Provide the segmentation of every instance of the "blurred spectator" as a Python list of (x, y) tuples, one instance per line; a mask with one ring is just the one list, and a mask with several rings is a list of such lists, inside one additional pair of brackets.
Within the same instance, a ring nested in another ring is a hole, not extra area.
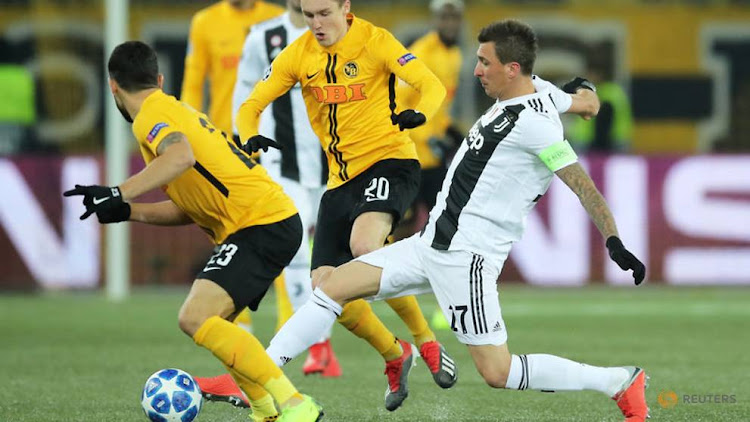
[(187, 55), (185, 61), (185, 70), (181, 95), (180, 99), (197, 110), (204, 111), (204, 85), (207, 78), (210, 86), (209, 95), (210, 103), (207, 114), (214, 125), (227, 134), (233, 134), (231, 113), (233, 89), (236, 81), (237, 67), (245, 39), (252, 26), (262, 21), (281, 15), (285, 11), (282, 7), (259, 0), (222, 0), (196, 13), (191, 23)]
[(595, 45), (589, 52), (587, 78), (596, 85), (601, 107), (598, 116), (591, 120), (575, 119), (574, 124), (569, 126), (569, 141), (578, 151), (607, 152), (628, 151), (630, 148), (633, 124), (631, 105), (628, 96), (620, 85), (613, 80), (614, 76), (611, 67), (606, 60), (599, 60), (598, 49)]
[[(463, 132), (454, 125), (451, 115), (451, 110), (457, 89), (462, 61), (462, 56), (458, 41), (463, 22), (464, 4), (462, 0), (431, 0), (430, 7), (433, 17), (433, 29), (409, 46), (410, 52), (425, 63), (428, 68), (436, 75), (446, 88), (447, 94), (441, 107), (432, 119), (428, 120), (426, 124), (410, 131), (410, 136), (415, 143), (422, 171), (420, 189), (411, 214), (416, 216), (416, 220), (406, 221), (405, 235), (410, 235), (423, 224), (427, 213), (435, 203), (435, 198), (441, 186), (446, 170), (446, 157), (463, 140)], [(414, 108), (420, 100), (419, 92), (402, 82), (397, 93), (400, 109)]]
[(0, 155), (7, 155), (19, 152), (25, 148), (25, 142), (32, 136), (33, 126), (36, 121), (34, 80), (32, 74), (23, 66), (12, 64), (0, 64), (0, 90), (3, 94), (3, 99), (0, 103)]

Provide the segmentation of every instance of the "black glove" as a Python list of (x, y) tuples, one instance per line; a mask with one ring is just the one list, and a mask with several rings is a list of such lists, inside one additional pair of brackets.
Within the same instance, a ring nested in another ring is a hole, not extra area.
[(574, 94), (580, 89), (587, 89), (596, 92), (596, 88), (594, 84), (586, 79), (581, 77), (577, 77), (563, 85), (561, 89), (565, 92), (570, 94)]
[(392, 113), (391, 118), (393, 125), (398, 125), (401, 132), (405, 129), (411, 129), (423, 125), (426, 121), (425, 115), (415, 110), (411, 109), (407, 109), (398, 114)]
[(616, 236), (612, 236), (607, 239), (606, 244), (610, 258), (623, 270), (633, 270), (633, 276), (635, 285), (640, 285), (645, 277), (645, 265), (640, 261), (630, 252), (626, 249), (620, 239)]
[(99, 223), (102, 224), (116, 223), (130, 220), (131, 210), (131, 205), (127, 202), (121, 202), (116, 207), (108, 207), (97, 210), (96, 213)]
[(261, 135), (256, 135), (247, 140), (247, 142), (242, 146), (242, 150), (251, 155), (262, 149), (264, 152), (268, 152), (269, 147), (275, 148), (279, 150), (283, 149), (283, 146), (275, 141)]
[(80, 217), (81, 220), (88, 218), (91, 214), (96, 213), (100, 223), (104, 224), (125, 221), (129, 219), (131, 210), (130, 205), (122, 200), (122, 196), (118, 187), (111, 187), (95, 185), (89, 186), (75, 185), (74, 189), (62, 193), (66, 197), (79, 195), (83, 196), (83, 203), (87, 210)]
[(239, 148), (242, 149), (242, 145), (243, 146), (239, 135), (237, 134), (233, 134), (232, 138), (232, 142)]

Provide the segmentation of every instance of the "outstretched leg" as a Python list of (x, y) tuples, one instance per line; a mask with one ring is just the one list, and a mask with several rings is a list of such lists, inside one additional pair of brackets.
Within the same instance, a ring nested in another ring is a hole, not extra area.
[[(382, 324), (366, 302), (358, 298), (374, 296), (380, 289), (381, 268), (358, 261), (353, 261), (334, 270), (324, 273), (319, 280), (319, 286), (314, 290), (310, 300), (298, 310), (272, 340), (267, 352), (276, 363), (283, 364), (302, 352), (318, 339), (322, 333), (329, 329), (337, 318), (349, 329), (360, 337), (365, 338), (386, 358), (386, 373), (388, 377), (388, 389), (386, 393), (386, 408), (392, 411), (399, 407), (408, 395), (408, 376), (415, 357), (416, 348), (405, 342), (397, 340)], [(379, 341), (387, 334), (388, 342)], [(396, 356), (392, 359), (388, 359), (389, 352)]]
[(535, 390), (547, 392), (592, 390), (600, 392), (615, 400), (629, 422), (642, 422), (649, 416), (644, 394), (646, 378), (645, 372), (641, 368), (631, 367), (599, 367), (577, 362), (553, 355), (545, 354), (510, 355), (506, 344), (498, 346), (490, 345), (469, 346), (470, 353), (480, 374), (489, 386), (496, 388), (503, 388), (519, 390)]

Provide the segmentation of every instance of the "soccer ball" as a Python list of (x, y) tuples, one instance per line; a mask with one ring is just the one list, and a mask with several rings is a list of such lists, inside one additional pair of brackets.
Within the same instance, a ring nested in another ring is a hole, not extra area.
[(200, 389), (191, 375), (179, 369), (169, 369), (159, 370), (149, 377), (143, 389), (141, 400), (142, 407), (148, 418), (154, 422), (191, 422), (195, 420), (202, 406), (202, 397)]

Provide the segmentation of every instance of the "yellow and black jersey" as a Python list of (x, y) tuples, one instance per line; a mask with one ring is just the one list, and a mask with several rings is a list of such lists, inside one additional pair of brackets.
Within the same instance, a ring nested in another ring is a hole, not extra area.
[(185, 135), (191, 146), (196, 161), (195, 165), (167, 185), (164, 189), (169, 198), (197, 224), (207, 232), (217, 244), (221, 243), (227, 236), (241, 229), (251, 226), (275, 223), (294, 215), (297, 211), (292, 201), (270, 177), (263, 168), (237, 147), (219, 130), (213, 126), (205, 114), (197, 112), (191, 107), (158, 90), (146, 98), (133, 124), (133, 129), (146, 165), (156, 158), (158, 145), (170, 133), (179, 132)]
[(284, 10), (282, 7), (262, 1), (256, 1), (251, 9), (239, 10), (233, 7), (226, 1), (222, 0), (196, 13), (191, 22), (187, 55), (186, 56), (182, 91), (180, 99), (197, 110), (203, 111), (204, 85), (207, 76), (210, 84), (210, 104), (207, 114), (216, 127), (227, 133), (232, 133), (232, 94), (236, 80), (237, 68), (245, 39), (253, 25), (282, 14)]
[(303, 89), (303, 95), (311, 124), (327, 155), (329, 168), (328, 188), (332, 189), (345, 183), (378, 162), (387, 159), (417, 159), (416, 150), (407, 132), (401, 132), (391, 121), (392, 112), (398, 113), (395, 97), (397, 77), (404, 80), (421, 93), (421, 99), (414, 108), (425, 114), (428, 121), (440, 106), (445, 96), (445, 89), (436, 76), (387, 31), (349, 14), (349, 29), (346, 35), (331, 47), (322, 47), (311, 32), (307, 32), (281, 52), (274, 60), (271, 71), (264, 80), (255, 85), (255, 89), (241, 107), (235, 121), (243, 141), (258, 133), (259, 116), (266, 106), (299, 82)]
[[(446, 99), (433, 118), (424, 125), (412, 130), (410, 135), (415, 143), (420, 163), (423, 169), (435, 168), (440, 165), (440, 160), (433, 153), (429, 145), (429, 139), (433, 137), (444, 138), (446, 129), (452, 124), (451, 110), (459, 81), (462, 56), (459, 46), (446, 46), (440, 39), (437, 32), (429, 32), (412, 44), (409, 48), (411, 52), (422, 60), (431, 71), (435, 74), (445, 87), (447, 91)], [(406, 108), (415, 108), (420, 100), (420, 94), (410, 86), (403, 83), (398, 86), (397, 95), (399, 106)]]

